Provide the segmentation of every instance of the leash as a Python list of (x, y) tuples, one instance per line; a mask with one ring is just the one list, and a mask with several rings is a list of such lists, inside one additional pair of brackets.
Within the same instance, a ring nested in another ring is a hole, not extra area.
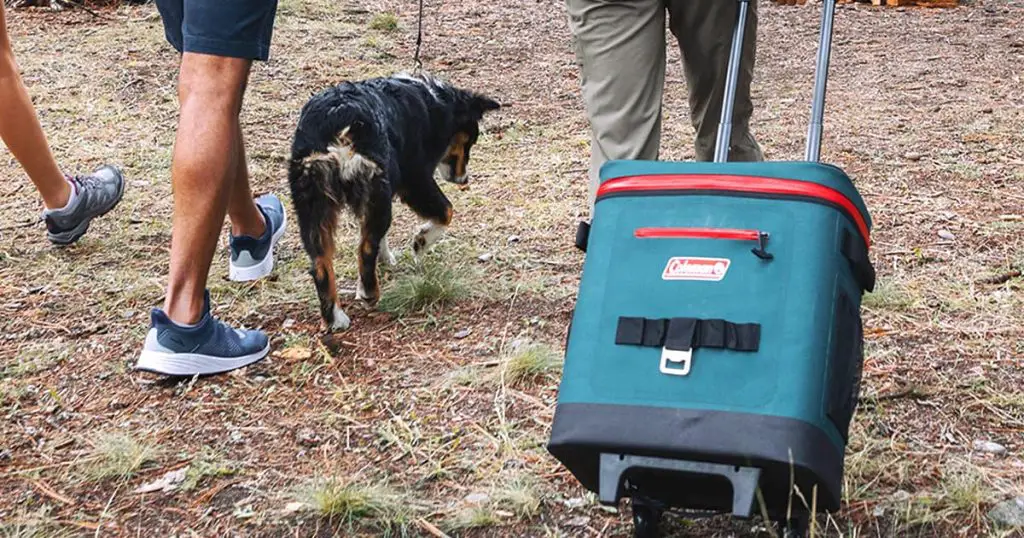
[(418, 23), (418, 30), (414, 60), (414, 71), (418, 73), (418, 72), (422, 71), (422, 62), (420, 59), (420, 53), (422, 41), (423, 10), (423, 0), (419, 0)]

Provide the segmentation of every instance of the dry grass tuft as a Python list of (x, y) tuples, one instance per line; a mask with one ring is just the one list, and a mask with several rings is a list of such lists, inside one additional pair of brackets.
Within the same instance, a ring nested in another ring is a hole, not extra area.
[(545, 344), (526, 344), (509, 354), (502, 362), (499, 373), (504, 383), (510, 386), (514, 386), (536, 381), (543, 377), (556, 375), (560, 372), (562, 364), (562, 357), (557, 351)]
[(372, 526), (384, 536), (405, 536), (411, 528), (412, 521), (410, 505), (407, 498), (382, 485), (362, 485), (332, 477), (315, 479), (300, 490), (297, 500), (311, 507), (318, 515), (331, 521), (351, 527), (358, 524)]
[(102, 480), (112, 478), (129, 478), (133, 476), (147, 463), (154, 461), (158, 455), (158, 451), (154, 445), (139, 440), (128, 433), (116, 432), (98, 434), (93, 442), (93, 450), (85, 465), (84, 474), (89, 480)]
[(541, 505), (541, 501), (538, 482), (534, 477), (520, 473), (504, 480), (493, 490), (491, 497), (496, 507), (510, 511), (522, 519), (529, 519), (538, 515)]
[(456, 513), (454, 517), (449, 520), (445, 526), (449, 532), (454, 532), (485, 528), (496, 526), (501, 524), (501, 520), (491, 507), (483, 506), (473, 506), (475, 507), (466, 508)]

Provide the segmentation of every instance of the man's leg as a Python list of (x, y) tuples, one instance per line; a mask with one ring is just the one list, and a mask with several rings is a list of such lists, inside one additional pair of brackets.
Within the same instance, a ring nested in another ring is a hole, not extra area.
[(235, 136), (236, 146), (235, 163), (233, 177), (231, 182), (232, 186), (228, 204), (228, 214), (230, 221), (232, 235), (239, 236), (245, 235), (259, 237), (265, 232), (265, 220), (254, 201), (249, 181), (249, 176), (244, 139), (239, 123)]
[(599, 183), (598, 172), (605, 161), (616, 159), (656, 159), (659, 151), (662, 98), (665, 68), (665, 10), (662, 0), (638, 0), (627, 2), (604, 2), (592, 0), (567, 0), (570, 24), (578, 63), (581, 69), (581, 85), (592, 136), (589, 195), (591, 209)]
[(51, 241), (60, 244), (71, 244), (84, 234), (91, 219), (112, 209), (121, 200), (124, 184), (120, 172), (112, 167), (103, 167), (90, 176), (69, 179), (61, 171), (52, 153), (19, 72), (6, 28), (4, 8), (0, 3), (0, 115), (0, 137), (24, 169), (42, 197), (47, 211), (44, 212)]
[(164, 310), (154, 309), (151, 315), (152, 324), (136, 368), (171, 375), (197, 375), (219, 373), (246, 366), (265, 357), (270, 350), (268, 335), (259, 330), (235, 330), (211, 316), (207, 277), (226, 212), (230, 209), (239, 233), (252, 233), (258, 237), (230, 234), (232, 261), (242, 252), (248, 260), (272, 260), (272, 245), (283, 234), (283, 208), (275, 196), (251, 200), (239, 116), (252, 60), (267, 60), (277, 0), (256, 0), (229, 2), (222, 0), (157, 0), (169, 42), (183, 54), (179, 84), (180, 118), (172, 165), (172, 179), (174, 186), (174, 212), (170, 272)]
[(203, 304), (209, 270), (224, 220), (229, 197), (236, 182), (240, 155), (239, 116), (251, 61), (242, 59), (191, 53), (186, 52), (182, 57), (179, 85), (180, 117), (171, 173), (174, 197), (174, 209), (170, 272), (164, 310), (171, 320), (184, 324), (196, 323), (202, 316)]
[[(696, 132), (695, 148), (698, 161), (713, 161), (718, 126), (720, 122), (731, 43), (738, 16), (738, 2), (717, 0), (669, 0), (670, 28), (677, 39), (681, 50), (690, 97), (691, 120)], [(749, 123), (753, 110), (750, 94), (756, 53), (757, 1), (750, 1), (748, 12), (748, 20), (745, 31), (733, 118), (733, 125), (729, 161), (760, 161), (764, 159), (761, 148), (749, 131)]]
[(272, 195), (265, 195), (254, 200), (250, 188), (244, 139), (239, 125), (236, 135), (235, 162), (228, 205), (228, 215), (231, 221), (229, 275), (229, 279), (235, 281), (249, 281), (259, 279), (272, 273), (274, 262), (273, 248), (285, 231), (285, 211), (279, 199)]

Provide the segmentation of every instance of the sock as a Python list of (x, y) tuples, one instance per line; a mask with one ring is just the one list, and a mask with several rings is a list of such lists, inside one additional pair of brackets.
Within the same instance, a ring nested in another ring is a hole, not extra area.
[(63, 207), (59, 208), (52, 209), (51, 211), (56, 211), (61, 212), (66, 211), (74, 207), (77, 203), (79, 198), (79, 194), (77, 190), (77, 186), (72, 182), (66, 178), (70, 188), (70, 192), (69, 197), (67, 203)]
[(192, 324), (185, 324), (177, 322), (173, 320), (170, 320), (173, 325), (179, 328), (188, 329), (192, 329), (198, 326), (199, 324), (200, 323)]

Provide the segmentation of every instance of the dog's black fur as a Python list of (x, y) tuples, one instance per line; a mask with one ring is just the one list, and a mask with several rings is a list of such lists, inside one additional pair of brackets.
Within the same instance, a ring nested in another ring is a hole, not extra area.
[(452, 206), (433, 178), (438, 169), (447, 181), (465, 185), (470, 151), (479, 136), (479, 123), (485, 113), (500, 108), (500, 103), (482, 95), (458, 88), (426, 75), (416, 76), (400, 75), (339, 84), (315, 95), (305, 104), (295, 133), (289, 167), (289, 182), (303, 245), (312, 262), (311, 272), (317, 289), (322, 316), (329, 330), (347, 328), (349, 320), (337, 303), (337, 293), (333, 263), (335, 231), (339, 212), (347, 206), (360, 221), (362, 232), (358, 255), (360, 279), (357, 297), (373, 305), (380, 295), (376, 269), (378, 257), (392, 258), (384, 239), (392, 221), (392, 202), (396, 196), (427, 222), (420, 230), (413, 243), (415, 255), (421, 254), (452, 220)]

